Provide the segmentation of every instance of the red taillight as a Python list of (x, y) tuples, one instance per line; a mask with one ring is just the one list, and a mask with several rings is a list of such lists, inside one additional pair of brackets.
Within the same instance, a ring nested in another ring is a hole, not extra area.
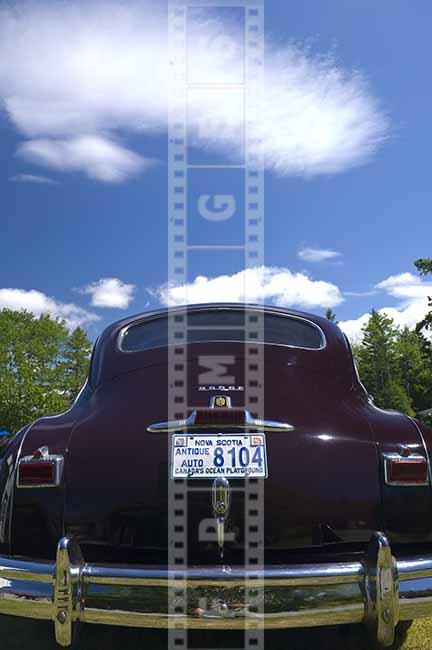
[(391, 485), (412, 486), (429, 484), (429, 472), (428, 463), (426, 459), (420, 456), (403, 457), (399, 456), (390, 456), (385, 459), (386, 467), (386, 483)]
[(55, 487), (59, 485), (61, 481), (61, 472), (64, 459), (60, 456), (48, 456), (42, 460), (32, 457), (28, 457), (21, 459), (18, 466), (17, 487)]

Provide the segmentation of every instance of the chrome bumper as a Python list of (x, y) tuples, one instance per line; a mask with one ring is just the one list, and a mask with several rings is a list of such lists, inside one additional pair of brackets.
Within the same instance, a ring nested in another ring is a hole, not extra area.
[[(129, 566), (104, 566), (85, 564), (77, 544), (66, 538), (59, 542), (56, 563), (36, 562), (19, 558), (0, 557), (0, 614), (53, 620), (57, 642), (63, 646), (71, 645), (74, 626), (79, 623), (88, 623), (153, 628), (180, 626), (188, 628), (275, 628), (306, 627), (364, 622), (381, 645), (391, 645), (397, 621), (432, 616), (432, 555), (395, 561), (386, 537), (380, 533), (375, 533), (362, 562), (287, 566), (268, 566), (260, 570), (247, 570), (237, 567), (202, 567), (170, 572), (165, 568)], [(254, 594), (255, 608), (247, 602), (250, 594)]]

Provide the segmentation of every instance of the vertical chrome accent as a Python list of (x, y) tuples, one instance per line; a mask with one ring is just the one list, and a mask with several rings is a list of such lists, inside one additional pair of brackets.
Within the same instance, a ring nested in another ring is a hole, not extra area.
[(386, 536), (380, 532), (374, 532), (368, 547), (365, 570), (366, 622), (372, 639), (385, 648), (393, 644), (395, 636), (395, 628), (399, 620), (399, 581), (396, 562), (392, 554), (389, 542)]
[(61, 646), (66, 647), (72, 644), (75, 628), (80, 619), (80, 615), (83, 608), (82, 603), (82, 574), (84, 562), (79, 545), (69, 538), (62, 538), (59, 542), (57, 549), (56, 564), (54, 579), (53, 603), (54, 607), (53, 615), (56, 641)]
[(223, 560), (225, 539), (225, 528), (226, 520), (228, 516), (230, 507), (230, 485), (228, 479), (221, 477), (219, 477), (214, 480), (212, 488), (212, 499), (213, 511), (216, 521), (217, 537), (219, 550), (221, 559)]

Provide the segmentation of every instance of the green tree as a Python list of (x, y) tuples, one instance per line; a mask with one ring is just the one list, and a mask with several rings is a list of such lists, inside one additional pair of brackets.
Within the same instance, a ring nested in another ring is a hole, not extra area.
[[(432, 273), (432, 258), (420, 258), (414, 262), (415, 265), (421, 276), (425, 276)], [(425, 317), (417, 326), (417, 331), (420, 331), (424, 329), (432, 329), (432, 298), (430, 295), (428, 298), (428, 304), (431, 310)]]
[(325, 315), (327, 320), (328, 320), (335, 323), (336, 324), (338, 324), (338, 321), (337, 321), (335, 312), (330, 308), (328, 308)]
[(384, 314), (372, 310), (368, 323), (362, 328), (363, 336), (362, 344), (355, 347), (356, 359), (361, 379), (368, 391), (372, 396), (376, 405), (383, 408), (399, 410), (414, 415), (411, 400), (405, 389), (403, 384), (401, 367), (397, 349), (397, 342), (398, 330), (394, 325), (393, 320)]
[(86, 332), (81, 328), (77, 327), (72, 332), (68, 338), (64, 352), (65, 362), (64, 362), (66, 377), (67, 395), (70, 402), (73, 402), (81, 389), (86, 379), (89, 365), (89, 360), (91, 353), (91, 343), (88, 338)]
[[(63, 321), (59, 319), (54, 319), (46, 314), (37, 318), (31, 312), (6, 310), (0, 311), (0, 425), (11, 431), (17, 431), (20, 427), (42, 415), (59, 412), (69, 407), (74, 395), (69, 369), (74, 367), (74, 350), (77, 346), (71, 346), (70, 340), (77, 338), (70, 335)], [(78, 355), (75, 365), (81, 367), (81, 354)]]
[(432, 258), (421, 258), (417, 260), (414, 263), (416, 267), (420, 273), (420, 275), (426, 275), (430, 273), (432, 273)]
[(403, 387), (411, 401), (415, 412), (429, 408), (432, 403), (432, 365), (430, 343), (422, 334), (415, 330), (410, 330), (407, 326), (397, 333), (396, 342), (396, 351)]

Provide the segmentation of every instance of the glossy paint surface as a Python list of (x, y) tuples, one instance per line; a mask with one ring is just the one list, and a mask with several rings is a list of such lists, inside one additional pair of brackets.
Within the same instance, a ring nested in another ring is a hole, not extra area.
[[(397, 542), (428, 541), (432, 530), (431, 518), (424, 515), (432, 509), (430, 486), (407, 489), (384, 487), (382, 471), (382, 453), (397, 452), (401, 443), (424, 452), (423, 439), (429, 442), (428, 434), (403, 415), (377, 410), (369, 401), (356, 376), (349, 347), (340, 329), (322, 318), (305, 315), (323, 329), (328, 344), (323, 350), (305, 350), (266, 344), (264, 369), (265, 411), (256, 416), (292, 424), (294, 431), (266, 433), (269, 475), (265, 482), (265, 563), (282, 563), (295, 548), (306, 554), (312, 549), (362, 548), (374, 530), (385, 530)], [(11, 538), (13, 551), (29, 555), (28, 526), (33, 521), (33, 539), (40, 557), (52, 557), (59, 538), (64, 534), (77, 537), (88, 561), (125, 561), (133, 563), (165, 564), (167, 551), (167, 495), (170, 433), (148, 433), (148, 425), (168, 420), (167, 404), (168, 356), (166, 347), (129, 354), (120, 351), (117, 345), (118, 335), (132, 319), (111, 326), (101, 337), (94, 356), (90, 383), (69, 413), (36, 422), (24, 438), (20, 455), (29, 455), (41, 445), (48, 445), (51, 454), (63, 453), (65, 457), (64, 483), (54, 496), (50, 490), (15, 490)], [(206, 564), (217, 562), (217, 546), (210, 533), (213, 519), (211, 481), (195, 480), (189, 498), (189, 563)], [(222, 354), (232, 356), (236, 362), (228, 369), (236, 387), (244, 386), (244, 349), (241, 343), (205, 343), (187, 346), (189, 404), (194, 408), (206, 408), (216, 391), (200, 391), (201, 356)], [(230, 517), (228, 522), (225, 562), (235, 564), (243, 562), (244, 503), (239, 479), (231, 481), (232, 488)], [(243, 408), (243, 390), (231, 390), (232, 407)]]

